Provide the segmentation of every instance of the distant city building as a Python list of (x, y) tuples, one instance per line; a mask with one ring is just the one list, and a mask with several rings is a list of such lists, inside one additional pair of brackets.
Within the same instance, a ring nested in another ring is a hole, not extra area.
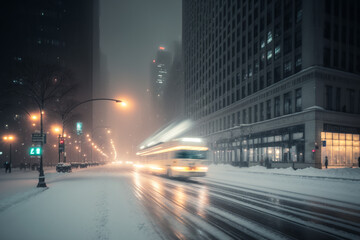
[(213, 161), (243, 166), (262, 165), (270, 161), (272, 167), (291, 167), (300, 168), (309, 166), (321, 168), (327, 155), (330, 167), (351, 167), (356, 165), (359, 156), (360, 112), (360, 17), (360, 2), (353, 0), (346, 1), (334, 0), (315, 1), (311, 0), (293, 0), (219, 1), (215, 0), (203, 1), (183, 0), (183, 35), (185, 86), (185, 115), (197, 122), (191, 133), (206, 137), (213, 152)]
[(156, 121), (160, 124), (159, 127), (167, 121), (164, 114), (164, 91), (166, 87), (168, 79), (168, 76), (171, 64), (171, 54), (163, 47), (159, 47), (158, 51), (157, 51), (155, 59), (153, 59), (151, 66), (151, 81), (150, 88), (153, 108), (152, 108), (154, 112), (156, 117), (155, 121)]
[[(27, 62), (37, 61), (52, 64), (59, 64), (72, 72), (73, 83), (78, 84), (78, 89), (70, 96), (73, 100), (80, 101), (92, 98), (93, 84), (93, 63), (95, 55), (93, 49), (95, 44), (95, 51), (98, 46), (95, 42), (94, 26), (98, 26), (98, 0), (84, 0), (76, 1), (64, 0), (60, 1), (56, 0), (25, 1), (20, 0), (8, 1), (2, 5), (3, 36), (0, 41), (1, 54), (0, 59), (1, 69), (0, 73), (1, 93), (7, 93), (5, 86), (9, 83), (20, 84), (23, 77), (16, 69), (20, 66), (26, 66)], [(23, 140), (39, 127), (37, 125), (31, 129), (26, 126), (20, 126), (22, 118), (26, 122), (28, 118), (24, 110), (30, 111), (37, 108), (28, 109), (29, 105), (22, 101), (16, 101), (12, 98), (1, 98), (0, 102), (1, 108), (0, 131), (31, 131), (23, 132), (24, 136)], [(92, 127), (92, 104), (90, 103), (76, 110), (78, 120), (83, 121), (85, 126)], [(68, 124), (68, 132), (75, 125)], [(60, 122), (60, 116), (56, 117)], [(23, 143), (26, 153), (27, 149)], [(49, 116), (46, 121), (50, 121)]]

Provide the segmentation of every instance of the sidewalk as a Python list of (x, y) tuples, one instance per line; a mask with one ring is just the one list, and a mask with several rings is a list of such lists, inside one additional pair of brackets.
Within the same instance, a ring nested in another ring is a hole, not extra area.
[(255, 166), (247, 168), (248, 167), (242, 168), (236, 167), (229, 165), (217, 164), (219, 165), (209, 165), (209, 172), (216, 171), (234, 172), (245, 173), (252, 173), (280, 175), (293, 176), (303, 177), (320, 178), (338, 179), (347, 180), (360, 181), (360, 168), (349, 168), (325, 169), (307, 168), (294, 170), (293, 168), (278, 168), (268, 169), (262, 166)]

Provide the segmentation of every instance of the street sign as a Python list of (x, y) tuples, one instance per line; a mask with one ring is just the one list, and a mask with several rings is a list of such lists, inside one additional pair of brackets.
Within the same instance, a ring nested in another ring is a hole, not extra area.
[(82, 122), (78, 122), (77, 121), (76, 126), (77, 135), (81, 135), (82, 133)]
[(42, 152), (42, 151), (41, 147), (31, 147), (29, 151), (29, 155), (32, 156), (41, 156)]
[(46, 134), (41, 135), (40, 133), (32, 133), (32, 142), (44, 142), (42, 143), (46, 144)]
[(323, 148), (324, 147), (326, 147), (326, 141), (322, 141)]

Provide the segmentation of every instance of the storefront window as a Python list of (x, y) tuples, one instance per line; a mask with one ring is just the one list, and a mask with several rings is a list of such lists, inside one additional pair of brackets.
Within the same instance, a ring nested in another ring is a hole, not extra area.
[(284, 134), (286, 135), (283, 135), (282, 139), (283, 137), (283, 141), (288, 141), (289, 139), (289, 134)]
[(278, 161), (277, 162), (281, 161), (282, 152), (282, 148), (280, 147), (275, 147), (275, 150), (274, 161)]
[(293, 133), (293, 139), (295, 140), (304, 138), (303, 137), (303, 133), (301, 132), (297, 132), (299, 133)]
[(268, 148), (264, 147), (262, 149), (262, 154), (261, 158), (262, 156), (262, 161), (265, 162), (265, 159), (267, 155), (267, 149)]
[(254, 157), (253, 159), (254, 153), (253, 148), (250, 148), (249, 151), (249, 161), (252, 162), (254, 161)]
[[(304, 152), (305, 146), (303, 126), (296, 126), (296, 127), (273, 130), (262, 134), (252, 136), (248, 135), (243, 138), (238, 138), (229, 143), (218, 143), (214, 147), (219, 149), (214, 154), (217, 162), (239, 162), (246, 163), (250, 162), (257, 163), (265, 163), (266, 158), (272, 161), (285, 163), (294, 161), (299, 162), (304, 162)], [(325, 141), (326, 134), (322, 133), (322, 141)], [(344, 148), (348, 146), (347, 142), (344, 138)]]
[(293, 162), (297, 162), (297, 155), (296, 146), (292, 146), (290, 150), (291, 159)]
[(281, 136), (275, 136), (275, 142), (278, 142), (282, 140)]
[(332, 133), (330, 132), (326, 132), (325, 135), (326, 135), (326, 139), (332, 139)]
[(321, 155), (322, 162), (324, 165), (324, 161), (326, 155), (329, 161), (329, 167), (351, 167), (357, 164), (357, 159), (359, 156), (359, 134), (352, 134), (323, 132), (321, 133), (322, 141), (325, 141), (325, 146), (322, 144)]
[(244, 150), (243, 148), (242, 154), (242, 158), (243, 162), (247, 162), (248, 160), (248, 152), (246, 148)]
[(283, 149), (283, 162), (290, 162), (290, 156), (289, 152), (290, 154), (290, 149), (286, 147), (284, 148)]
[(254, 149), (255, 153), (254, 152), (255, 156), (254, 162), (255, 160), (255, 162), (259, 162), (260, 161), (260, 157), (261, 153), (260, 152), (260, 148), (256, 148)]
[(268, 147), (268, 157), (270, 161), (274, 161), (274, 147)]

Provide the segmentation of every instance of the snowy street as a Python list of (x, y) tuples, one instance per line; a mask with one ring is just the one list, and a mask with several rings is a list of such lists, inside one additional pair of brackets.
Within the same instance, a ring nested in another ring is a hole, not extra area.
[(2, 233), (2, 239), (337, 239), (357, 239), (360, 234), (360, 205), (358, 200), (360, 195), (360, 169), (330, 169), (326, 170), (312, 169), (297, 170), (287, 169), (266, 169), (262, 167), (238, 168), (229, 166), (211, 165), (207, 177), (184, 180), (169, 179), (139, 172), (121, 166), (109, 165), (76, 170), (71, 173), (62, 174), (46, 169), (46, 181), (49, 188), (44, 190), (35, 188), (37, 181), (37, 172), (14, 171), (10, 174), (0, 173), (0, 229)]

